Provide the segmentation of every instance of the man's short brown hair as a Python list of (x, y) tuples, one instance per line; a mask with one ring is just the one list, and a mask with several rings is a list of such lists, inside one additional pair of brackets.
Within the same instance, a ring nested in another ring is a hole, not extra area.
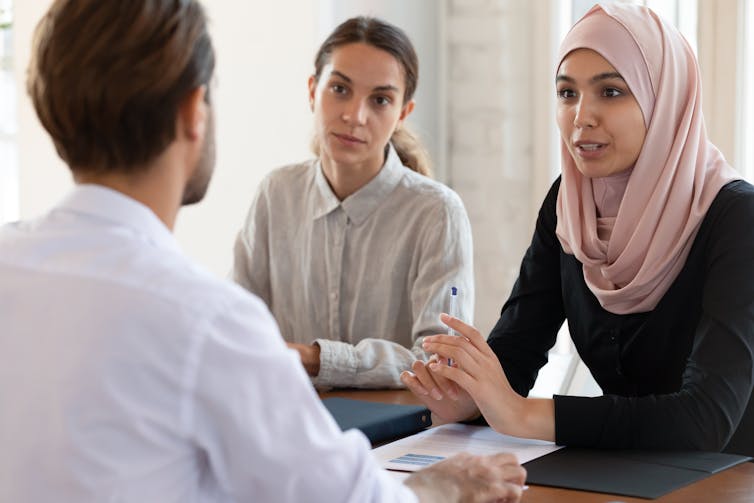
[(175, 138), (175, 125), (179, 104), (195, 89), (210, 82), (214, 69), (215, 59), (204, 10), (196, 0), (56, 0), (37, 27), (34, 51), (28, 74), (27, 88), (42, 123), (51, 136), (59, 155), (74, 171), (99, 172), (111, 170), (128, 170), (147, 163), (163, 151)]

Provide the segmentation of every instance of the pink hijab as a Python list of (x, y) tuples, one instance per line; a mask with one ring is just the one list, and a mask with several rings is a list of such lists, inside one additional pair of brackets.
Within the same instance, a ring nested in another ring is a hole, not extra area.
[(701, 105), (701, 84), (697, 62), (691, 49), (678, 31), (645, 7), (616, 3), (595, 6), (572, 28), (562, 43), (559, 54), (560, 63), (573, 50), (581, 48), (592, 49), (604, 57), (623, 77), (641, 108), (647, 130), (641, 153), (631, 171), (600, 179), (587, 179), (579, 172), (565, 145), (561, 141), (562, 177), (557, 203), (557, 235), (565, 252), (572, 254), (582, 263), (586, 284), (607, 311), (617, 314), (645, 312), (654, 309), (682, 269), (702, 220), (721, 187), (740, 176), (729, 166), (718, 149), (707, 140)]

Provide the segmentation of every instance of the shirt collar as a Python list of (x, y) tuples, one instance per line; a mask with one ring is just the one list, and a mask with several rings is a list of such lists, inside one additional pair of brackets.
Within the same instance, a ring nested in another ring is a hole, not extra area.
[(75, 186), (59, 204), (55, 209), (59, 211), (68, 211), (86, 215), (92, 218), (106, 220), (130, 229), (135, 234), (140, 236), (158, 248), (163, 248), (180, 252), (180, 246), (172, 233), (150, 208), (118, 191), (100, 185), (90, 184), (81, 184)]
[(322, 170), (321, 162), (316, 162), (315, 185), (316, 191), (313, 215), (314, 220), (333, 211), (338, 207), (342, 207), (347, 216), (357, 225), (361, 224), (379, 205), (386, 196), (393, 191), (402, 178), (406, 169), (402, 164), (393, 146), (389, 144), (385, 163), (376, 176), (365, 185), (342, 201), (334, 194)]
[(340, 204), (339, 200), (332, 190), (323, 172), (320, 161), (314, 162), (315, 176), (315, 181), (314, 179), (315, 189), (312, 215), (313, 219), (317, 219), (335, 210)]

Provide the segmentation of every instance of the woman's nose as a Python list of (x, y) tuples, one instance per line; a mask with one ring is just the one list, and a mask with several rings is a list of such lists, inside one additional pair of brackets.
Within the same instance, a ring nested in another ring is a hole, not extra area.
[(353, 123), (356, 125), (363, 125), (366, 121), (366, 104), (361, 100), (354, 100), (346, 106), (341, 117), (344, 122), (349, 123)]
[(588, 99), (581, 97), (577, 105), (576, 106), (573, 124), (579, 128), (588, 128), (595, 127), (598, 123), (596, 110), (595, 108), (595, 104)]

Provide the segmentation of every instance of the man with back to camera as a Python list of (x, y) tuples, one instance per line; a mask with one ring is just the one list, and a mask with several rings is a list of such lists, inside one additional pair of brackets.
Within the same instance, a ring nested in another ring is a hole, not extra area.
[(201, 270), (182, 254), (171, 232), (180, 206), (201, 201), (207, 189), (214, 165), (213, 116), (209, 88), (214, 66), (214, 54), (202, 7), (194, 0), (56, 0), (38, 27), (27, 87), (39, 117), (72, 173), (77, 186), (42, 218), (0, 227), (0, 446), (0, 501), (435, 501), (519, 501), (525, 473), (511, 455), (455, 457), (416, 473), (400, 484), (378, 467), (364, 436), (354, 430), (343, 434), (321, 404), (294, 352), (287, 349), (270, 314), (256, 297)]

